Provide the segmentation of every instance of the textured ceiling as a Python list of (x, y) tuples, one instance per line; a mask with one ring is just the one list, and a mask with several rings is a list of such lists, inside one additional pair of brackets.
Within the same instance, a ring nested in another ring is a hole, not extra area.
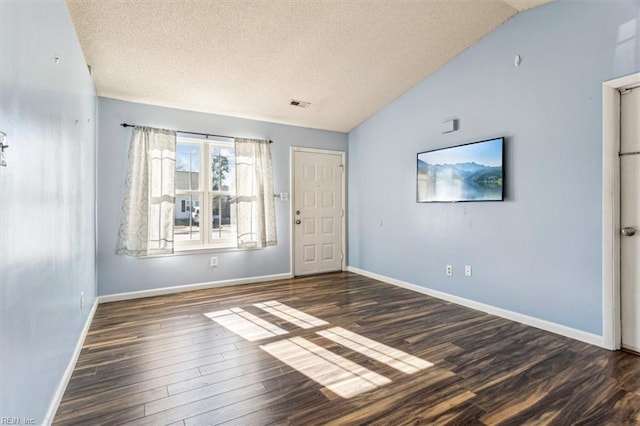
[[(550, 0), (443, 0), (407, 1), (397, 0), (343, 1), (298, 1), (110, 0), (67, 0), (68, 5), (99, 95), (124, 100), (345, 132), (349, 131), (452, 59), (519, 11), (544, 3)], [(288, 105), (291, 99), (311, 102), (305, 109)]]

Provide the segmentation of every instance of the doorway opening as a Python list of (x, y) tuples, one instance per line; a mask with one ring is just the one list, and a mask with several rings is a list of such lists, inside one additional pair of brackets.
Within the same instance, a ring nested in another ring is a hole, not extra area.
[(620, 239), (621, 233), (620, 212), (620, 145), (621, 133), (620, 129), (621, 117), (621, 90), (640, 85), (640, 72), (631, 75), (604, 82), (602, 91), (603, 101), (603, 138), (602, 197), (603, 208), (602, 237), (603, 244), (602, 248), (603, 314), (603, 339), (602, 346), (608, 349), (615, 350), (620, 349), (622, 340), (621, 329), (621, 264)]

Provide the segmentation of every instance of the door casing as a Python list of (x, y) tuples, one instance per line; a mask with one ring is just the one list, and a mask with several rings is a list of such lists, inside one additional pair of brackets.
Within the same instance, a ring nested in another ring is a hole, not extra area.
[(295, 152), (301, 152), (336, 155), (340, 155), (343, 164), (342, 183), (342, 198), (341, 202), (344, 213), (341, 218), (342, 224), (341, 249), (343, 254), (341, 265), (342, 271), (346, 270), (347, 259), (346, 244), (346, 236), (347, 232), (346, 225), (347, 210), (346, 201), (346, 176), (347, 172), (346, 165), (346, 152), (342, 151), (291, 146), (290, 151), (290, 192), (291, 196), (290, 209), (290, 245), (291, 249), (290, 264), (291, 275), (295, 277), (295, 259), (296, 253), (294, 228), (295, 208)]
[[(640, 209), (638, 205), (640, 201), (640, 155), (628, 155), (640, 151), (640, 85), (621, 93), (621, 140), (620, 151), (628, 154), (620, 157), (620, 229), (626, 226), (637, 227), (640, 220)], [(640, 353), (640, 295), (640, 275), (636, 269), (640, 255), (640, 241), (637, 236), (624, 237), (620, 230), (620, 262), (621, 348)]]
[(619, 90), (640, 85), (640, 73), (636, 73), (627, 76), (604, 82), (602, 88), (603, 108), (602, 195), (602, 292), (602, 323), (603, 337), (601, 346), (608, 349), (616, 350), (621, 348), (620, 269), (620, 167), (618, 154), (620, 150), (620, 95)]

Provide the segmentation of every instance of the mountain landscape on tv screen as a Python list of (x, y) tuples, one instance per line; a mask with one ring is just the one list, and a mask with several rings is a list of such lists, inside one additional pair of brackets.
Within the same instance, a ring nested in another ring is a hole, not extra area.
[(446, 201), (501, 200), (503, 179), (502, 166), (488, 166), (472, 162), (468, 162), (452, 164), (431, 164), (418, 158), (418, 201)]

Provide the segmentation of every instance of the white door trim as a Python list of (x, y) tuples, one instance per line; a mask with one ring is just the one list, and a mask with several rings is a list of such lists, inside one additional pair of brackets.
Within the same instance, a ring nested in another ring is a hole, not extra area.
[(291, 146), (290, 149), (290, 192), (291, 196), (290, 209), (290, 245), (291, 249), (290, 264), (291, 275), (295, 277), (295, 239), (294, 230), (295, 204), (295, 181), (295, 160), (295, 152), (302, 152), (326, 154), (336, 155), (340, 155), (343, 166), (342, 181), (342, 206), (344, 213), (342, 216), (342, 239), (341, 244), (342, 256), (341, 269), (346, 271), (346, 233), (346, 219), (347, 215), (346, 198), (346, 151), (330, 150)]
[(605, 82), (602, 87), (603, 108), (602, 195), (602, 287), (603, 291), (602, 296), (602, 323), (604, 348), (614, 350), (620, 349), (621, 345), (620, 317), (620, 239), (619, 235), (620, 223), (620, 171), (618, 154), (620, 149), (620, 95), (618, 90), (640, 84), (640, 73), (630, 75)]

